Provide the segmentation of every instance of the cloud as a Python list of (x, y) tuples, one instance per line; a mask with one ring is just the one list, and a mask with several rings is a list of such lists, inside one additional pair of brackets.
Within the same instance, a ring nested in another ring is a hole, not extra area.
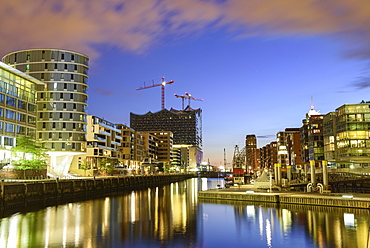
[(256, 138), (261, 139), (265, 139), (270, 138), (268, 139), (273, 138), (277, 137), (275, 136), (277, 135), (258, 135), (260, 136), (256, 136)]
[(4, 20), (0, 24), (0, 53), (5, 54), (15, 50), (41, 47), (66, 49), (78, 51), (94, 57), (99, 55), (99, 51), (96, 47), (101, 44), (117, 47), (123, 51), (144, 52), (151, 47), (175, 38), (179, 38), (189, 35), (203, 32), (210, 29), (226, 28), (232, 35), (243, 37), (260, 35), (267, 36), (306, 35), (321, 35), (342, 40), (346, 53), (349, 58), (369, 59), (370, 30), (367, 26), (370, 22), (370, 5), (367, 0), (308, 0), (304, 1), (290, 0), (179, 0), (68, 0), (61, 1), (57, 0), (0, 0), (1, 5), (0, 14)]
[(114, 95), (114, 93), (105, 89), (99, 88), (97, 88), (90, 91), (95, 92), (101, 94), (105, 96), (109, 96)]

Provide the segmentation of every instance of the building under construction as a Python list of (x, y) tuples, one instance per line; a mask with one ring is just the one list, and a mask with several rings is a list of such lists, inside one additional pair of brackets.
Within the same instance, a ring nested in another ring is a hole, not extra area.
[(130, 127), (137, 131), (171, 131), (173, 134), (173, 145), (181, 145), (188, 148), (186, 149), (193, 154), (190, 157), (188, 165), (192, 167), (199, 165), (202, 160), (202, 112), (201, 108), (193, 109), (189, 106), (182, 110), (176, 110), (172, 108), (169, 110), (163, 109), (155, 113), (149, 112), (145, 114), (141, 115), (130, 113)]

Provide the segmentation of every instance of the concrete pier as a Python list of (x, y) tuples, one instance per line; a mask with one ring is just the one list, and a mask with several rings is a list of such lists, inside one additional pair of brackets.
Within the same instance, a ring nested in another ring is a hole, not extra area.
[(81, 200), (90, 199), (96, 197), (108, 195), (112, 193), (133, 189), (138, 189), (144, 187), (163, 185), (188, 179), (194, 176), (190, 174), (166, 174), (164, 175), (130, 176), (116, 177), (105, 177), (81, 179), (46, 180), (28, 181), (19, 181), (9, 182), (1, 181), (0, 196), (0, 212), (9, 209), (18, 210), (24, 210), (31, 206), (48, 206)]
[(254, 191), (253, 188), (241, 187), (234, 187), (227, 189), (215, 189), (204, 191), (198, 191), (198, 198), (225, 200), (247, 201), (256, 202), (266, 202), (282, 204), (295, 204), (308, 205), (327, 206), (338, 207), (361, 208), (370, 209), (370, 194), (363, 194), (355, 193), (357, 194), (331, 193), (325, 194), (315, 193), (293, 192), (275, 192), (271, 193)]

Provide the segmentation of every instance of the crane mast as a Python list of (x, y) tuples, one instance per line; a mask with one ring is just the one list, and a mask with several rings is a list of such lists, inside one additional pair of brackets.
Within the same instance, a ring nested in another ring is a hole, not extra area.
[(153, 79), (152, 82), (152, 84), (147, 86), (146, 83), (147, 82), (144, 82), (144, 86), (136, 89), (137, 90), (141, 90), (156, 87), (161, 86), (161, 108), (164, 109), (165, 107), (165, 86), (169, 84), (173, 84), (174, 82), (174, 80), (173, 80), (166, 82), (164, 77), (162, 77), (161, 83), (155, 83)]

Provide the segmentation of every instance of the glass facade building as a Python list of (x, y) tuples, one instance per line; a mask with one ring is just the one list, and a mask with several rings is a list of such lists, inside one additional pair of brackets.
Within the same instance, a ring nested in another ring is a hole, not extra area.
[(369, 156), (370, 158), (370, 102), (364, 102), (364, 101), (358, 104), (345, 104), (335, 110), (337, 112), (332, 112), (326, 115), (324, 124), (325, 156), (329, 162), (335, 163), (338, 168), (368, 168), (370, 165)]
[(0, 145), (1, 155), (0, 162), (2, 165), (7, 164), (10, 157), (5, 154), (6, 149), (16, 146), (16, 137), (22, 135), (31, 137), (35, 140), (36, 134), (36, 120), (37, 116), (36, 97), (36, 87), (38, 86), (42, 87), (44, 84), (40, 81), (5, 64), (0, 61)]
[(87, 115), (86, 111), (87, 105), (87, 87), (88, 57), (82, 54), (66, 50), (50, 49), (33, 49), (17, 51), (9, 54), (3, 57), (3, 62), (45, 83), (37, 87), (37, 131), (36, 138), (44, 143), (45, 147), (50, 151), (67, 152), (85, 152), (86, 146), (86, 119)]
[(190, 109), (188, 108), (183, 111), (173, 110), (175, 109), (168, 110), (164, 109), (158, 112), (154, 113), (148, 112), (147, 114), (141, 115), (130, 113), (130, 127), (137, 131), (171, 131), (173, 134), (173, 144), (192, 145), (201, 148), (202, 146), (202, 113), (201, 109)]

